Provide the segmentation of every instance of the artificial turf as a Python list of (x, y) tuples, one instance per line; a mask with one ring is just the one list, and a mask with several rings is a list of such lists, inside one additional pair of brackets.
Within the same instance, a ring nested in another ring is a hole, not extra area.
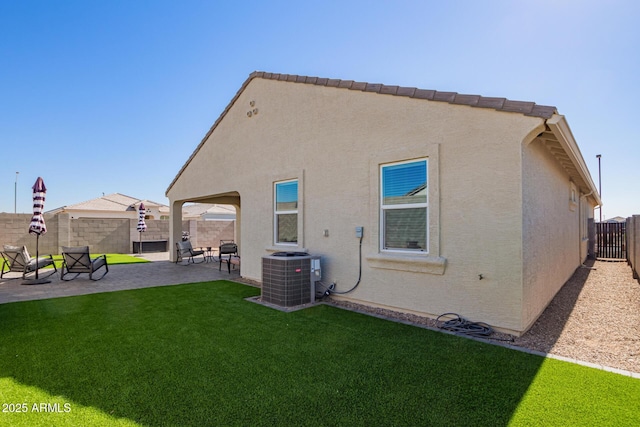
[[(397, 323), (322, 305), (288, 314), (244, 300), (260, 293), (256, 288), (226, 281), (217, 281), (0, 305), (0, 401), (4, 405), (0, 425), (178, 425), (183, 426), (228, 425), (383, 426), (400, 425), (492, 426), (501, 425), (640, 425), (640, 380)], [(26, 409), (16, 413), (17, 404)]]
[[(143, 258), (131, 255), (125, 254), (106, 254), (107, 263), (110, 265), (124, 264), (143, 263), (147, 263), (151, 261), (149, 261)], [(62, 264), (63, 259), (62, 255), (53, 255), (54, 262), (59, 269)], [(94, 258), (103, 254), (91, 254), (91, 258)]]

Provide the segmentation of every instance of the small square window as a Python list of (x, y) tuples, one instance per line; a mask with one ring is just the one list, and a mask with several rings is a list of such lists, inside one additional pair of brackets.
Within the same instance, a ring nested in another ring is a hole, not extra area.
[(576, 185), (572, 182), (570, 182), (570, 191), (569, 196), (570, 194), (569, 201), (569, 208), (571, 211), (575, 211), (578, 205), (577, 190), (577, 189)]

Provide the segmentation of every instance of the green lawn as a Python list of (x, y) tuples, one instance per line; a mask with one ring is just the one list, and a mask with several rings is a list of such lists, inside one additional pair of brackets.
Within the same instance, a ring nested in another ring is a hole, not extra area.
[[(126, 254), (106, 254), (107, 260), (108, 265), (124, 264), (143, 263), (151, 262), (142, 258)], [(61, 268), (63, 256), (61, 255), (52, 255), (57, 268)], [(92, 259), (103, 254), (91, 254)]]
[(227, 281), (218, 281), (0, 305), (0, 400), (3, 404), (0, 425), (25, 426), (75, 425), (286, 426), (388, 426), (613, 425), (640, 425), (640, 380), (528, 354), (326, 306), (285, 313), (243, 300), (260, 292), (255, 288)]

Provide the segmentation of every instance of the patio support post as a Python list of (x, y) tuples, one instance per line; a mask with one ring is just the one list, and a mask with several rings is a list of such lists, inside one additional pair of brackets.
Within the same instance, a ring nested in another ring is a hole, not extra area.
[(170, 210), (169, 233), (170, 236), (169, 241), (169, 258), (171, 262), (175, 262), (177, 257), (175, 247), (176, 249), (176, 243), (181, 241), (182, 237), (182, 208), (183, 202), (170, 202)]

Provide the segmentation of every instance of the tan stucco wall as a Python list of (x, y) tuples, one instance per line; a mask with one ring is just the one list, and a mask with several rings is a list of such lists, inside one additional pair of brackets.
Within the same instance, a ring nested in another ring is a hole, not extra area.
[(525, 260), (523, 274), (524, 279), (523, 296), (522, 328), (529, 328), (562, 286), (580, 265), (583, 260), (581, 253), (586, 254), (587, 241), (581, 241), (580, 230), (580, 203), (589, 203), (584, 197), (579, 197), (579, 189), (575, 187), (578, 192), (578, 204), (570, 203), (571, 181), (567, 173), (544, 145), (539, 138), (523, 147), (523, 173), (524, 177), (523, 194), (524, 205), (523, 220), (523, 253)]
[[(542, 123), (542, 119), (479, 108), (310, 85), (255, 79), (249, 84), (167, 194), (176, 213), (180, 203), (232, 192), (240, 193), (239, 225), (243, 277), (261, 281), (261, 257), (276, 249), (304, 249), (323, 257), (323, 282), (336, 282), (343, 291), (355, 284), (358, 274), (358, 243), (354, 227), (364, 225), (362, 284), (346, 297), (357, 301), (435, 316), (451, 310), (473, 320), (486, 322), (504, 329), (517, 330), (522, 326), (522, 218), (521, 151), (523, 138)], [(429, 155), (429, 181), (440, 184), (429, 190), (431, 243), (430, 262), (397, 262), (379, 252), (378, 165), (383, 162), (408, 160)], [(273, 247), (273, 181), (299, 178), (299, 247)], [(246, 115), (256, 107), (259, 114)]]

